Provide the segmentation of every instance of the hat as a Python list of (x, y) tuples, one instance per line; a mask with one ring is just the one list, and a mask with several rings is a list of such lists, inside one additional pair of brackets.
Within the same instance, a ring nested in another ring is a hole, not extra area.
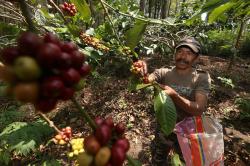
[(186, 37), (181, 40), (180, 41), (176, 47), (175, 49), (176, 49), (182, 46), (187, 46), (194, 52), (198, 54), (201, 52), (201, 44), (193, 37)]

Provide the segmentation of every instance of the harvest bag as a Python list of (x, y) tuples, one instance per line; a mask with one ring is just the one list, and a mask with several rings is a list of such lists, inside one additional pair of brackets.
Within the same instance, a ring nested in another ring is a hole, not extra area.
[(224, 152), (224, 148), (223, 133), (221, 124), (216, 120), (210, 117), (202, 116), (203, 117), (189, 117), (180, 122), (176, 124), (175, 130), (182, 153), (187, 166), (223, 166), (224, 164), (223, 158)]

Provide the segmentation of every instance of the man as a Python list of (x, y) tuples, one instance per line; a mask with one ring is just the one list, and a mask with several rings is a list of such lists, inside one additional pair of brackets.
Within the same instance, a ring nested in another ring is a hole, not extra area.
[[(163, 89), (171, 98), (175, 104), (177, 111), (177, 120), (178, 122), (189, 116), (197, 116), (201, 115), (206, 109), (211, 80), (209, 74), (206, 72), (197, 70), (192, 67), (196, 61), (199, 57), (201, 50), (201, 46), (199, 42), (192, 37), (186, 37), (179, 42), (175, 49), (175, 67), (171, 69), (165, 68), (158, 69), (148, 76), (148, 81), (150, 82), (155, 81), (161, 84)], [(171, 134), (171, 135), (167, 137), (163, 135), (158, 126), (156, 131), (155, 142), (155, 149), (152, 155), (153, 155), (152, 164), (159, 166), (163, 166), (167, 165), (167, 156), (170, 150), (178, 151), (178, 142), (175, 134)], [(147, 66), (145, 62), (141, 61), (144, 67), (143, 71), (147, 71)]]

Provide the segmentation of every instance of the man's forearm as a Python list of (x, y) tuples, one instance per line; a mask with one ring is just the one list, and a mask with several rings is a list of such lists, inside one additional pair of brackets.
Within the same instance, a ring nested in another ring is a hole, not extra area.
[[(202, 114), (205, 111), (207, 102), (207, 96), (206, 96), (202, 94), (195, 94), (195, 101), (191, 101), (181, 96), (172, 88), (170, 86), (159, 84), (160, 87), (171, 97), (175, 104), (177, 106), (184, 111), (194, 116), (198, 116)], [(149, 82), (153, 82), (155, 78), (151, 75), (150, 74), (148, 78)]]
[(199, 105), (197, 102), (194, 102), (187, 99), (183, 97), (176, 93), (175, 95), (171, 95), (170, 97), (171, 97), (175, 104), (176, 105), (183, 110), (188, 113), (194, 116), (198, 116), (202, 114), (204, 112), (205, 108), (200, 106)]

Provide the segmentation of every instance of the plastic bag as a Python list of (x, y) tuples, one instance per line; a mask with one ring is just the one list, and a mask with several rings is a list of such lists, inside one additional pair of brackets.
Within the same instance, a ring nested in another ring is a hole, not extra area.
[(224, 156), (224, 148), (223, 133), (221, 124), (217, 120), (210, 117), (202, 116), (203, 117), (189, 117), (180, 122), (176, 124), (175, 130), (182, 153), (187, 166), (224, 166), (223, 154)]

